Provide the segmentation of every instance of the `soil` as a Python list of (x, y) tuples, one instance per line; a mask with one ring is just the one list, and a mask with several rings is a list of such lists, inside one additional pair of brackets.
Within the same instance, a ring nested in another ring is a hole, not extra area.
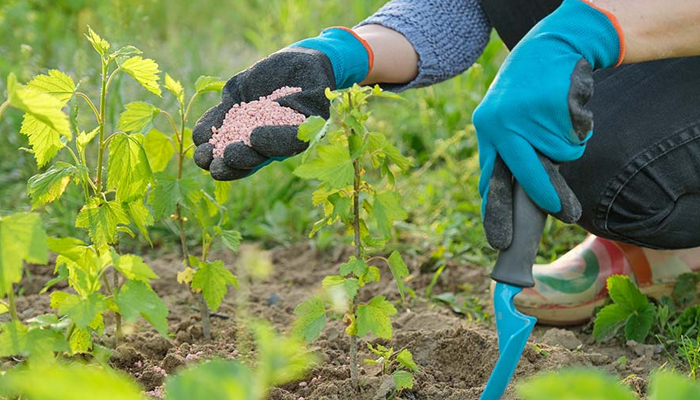
[[(421, 295), (432, 279), (432, 272), (422, 273), (418, 260), (406, 260), (413, 273), (406, 284), (420, 296), (396, 307), (399, 311), (393, 322), (395, 333), (392, 342), (368, 338), (370, 342), (410, 349), (421, 371), (415, 374), (414, 389), (402, 391), (396, 399), (417, 400), (475, 400), (479, 398), (498, 356), (498, 344), (494, 324), (459, 315), (448, 307), (423, 299)], [(144, 323), (126, 327), (126, 335), (113, 352), (110, 362), (113, 366), (133, 375), (148, 393), (155, 394), (167, 376), (190, 363), (213, 357), (245, 358), (249, 347), (246, 343), (239, 343), (234, 306), (243, 297), (239, 291), (230, 292), (212, 321), (213, 341), (208, 343), (203, 342), (198, 311), (193, 308), (195, 301), (187, 289), (176, 282), (176, 274), (183, 267), (178, 255), (172, 254), (147, 261), (160, 277), (152, 285), (170, 308), (169, 325), (171, 336), (165, 339)], [(337, 273), (337, 266), (350, 255), (348, 248), (330, 254), (320, 253), (306, 243), (289, 248), (279, 248), (264, 252), (246, 248), (243, 253), (256, 256), (238, 259), (231, 253), (219, 254), (229, 268), (240, 277), (250, 270), (259, 270), (265, 263), (242, 269), (247, 260), (269, 259), (270, 274), (264, 279), (252, 280), (248, 287), (246, 312), (251, 316), (268, 320), (284, 333), (292, 325), (294, 308), (318, 289), (324, 276)], [(513, 381), (523, 380), (541, 371), (554, 370), (567, 366), (596, 366), (617, 374), (641, 395), (646, 391), (646, 378), (651, 370), (661, 365), (666, 360), (657, 347), (633, 343), (613, 342), (603, 345), (593, 343), (590, 324), (564, 329), (538, 326), (524, 352)], [(387, 399), (392, 386), (376, 367), (360, 366), (363, 391), (358, 394), (352, 389), (347, 357), (349, 346), (342, 321), (332, 321), (311, 346), (323, 360), (303, 381), (290, 383), (273, 390), (271, 400), (361, 400)], [(487, 268), (462, 265), (448, 265), (433, 289), (433, 294), (460, 291), (466, 284), (474, 294), (490, 304), (488, 290), (489, 279)], [(28, 275), (21, 284), (22, 295), (16, 300), (21, 319), (51, 311), (47, 295), (38, 294), (50, 277), (54, 266), (30, 266)], [(392, 301), (400, 299), (388, 272), (381, 281), (367, 286), (363, 295), (368, 299), (377, 294), (382, 294)], [(114, 347), (111, 328), (115, 324), (107, 318), (107, 338), (103, 345)], [(503, 399), (518, 399), (512, 384)], [(360, 360), (371, 357), (365, 346), (360, 344)]]

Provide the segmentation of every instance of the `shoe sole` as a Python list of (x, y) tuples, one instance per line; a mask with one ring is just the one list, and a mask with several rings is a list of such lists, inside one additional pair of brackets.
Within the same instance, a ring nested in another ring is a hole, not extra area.
[[(572, 307), (546, 308), (530, 307), (516, 304), (516, 308), (523, 313), (537, 318), (539, 324), (561, 327), (579, 325), (587, 322), (592, 318), (594, 310), (606, 303), (607, 297), (596, 301)], [(667, 283), (648, 286), (640, 289), (643, 294), (658, 301), (665, 296), (669, 296), (673, 291), (675, 283)]]

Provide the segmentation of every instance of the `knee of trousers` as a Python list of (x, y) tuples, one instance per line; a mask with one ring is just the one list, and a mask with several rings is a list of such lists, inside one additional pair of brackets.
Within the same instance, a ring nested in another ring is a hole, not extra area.
[(595, 235), (644, 247), (663, 249), (674, 249), (700, 246), (700, 125), (683, 129), (649, 146), (643, 151), (626, 157), (623, 147), (618, 154), (594, 150), (578, 160), (563, 168), (562, 172), (581, 202), (583, 210), (579, 225)]

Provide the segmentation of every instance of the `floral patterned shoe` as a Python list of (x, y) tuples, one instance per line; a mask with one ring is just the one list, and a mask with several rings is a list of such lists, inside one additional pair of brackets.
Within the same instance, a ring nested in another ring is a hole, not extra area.
[(592, 317), (594, 309), (604, 303), (608, 295), (606, 283), (608, 277), (616, 274), (629, 276), (646, 295), (658, 299), (671, 293), (678, 276), (684, 273), (700, 270), (700, 247), (681, 250), (652, 250), (589, 235), (582, 243), (551, 264), (534, 266), (533, 271), (535, 287), (526, 289), (515, 297), (515, 305), (521, 312), (538, 318), (539, 322), (550, 325), (573, 325), (585, 322)]

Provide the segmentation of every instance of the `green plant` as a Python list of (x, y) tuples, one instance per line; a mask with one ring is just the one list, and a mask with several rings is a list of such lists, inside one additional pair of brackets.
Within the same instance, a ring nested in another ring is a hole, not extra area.
[[(179, 238), (185, 269), (178, 274), (178, 282), (189, 286), (196, 299), (201, 316), (204, 340), (210, 341), (211, 337), (210, 313), (218, 309), (230, 286), (238, 286), (237, 278), (224, 266), (223, 261), (209, 261), (208, 257), (215, 239), (220, 239), (222, 244), (233, 251), (237, 251), (241, 241), (241, 235), (238, 231), (221, 229), (228, 219), (227, 209), (221, 205), (227, 201), (230, 188), (230, 182), (216, 182), (213, 195), (207, 192), (199, 179), (185, 174), (185, 160), (193, 156), (192, 130), (186, 126), (195, 100), (204, 93), (221, 91), (224, 82), (215, 77), (200, 76), (195, 83), (193, 94), (187, 99), (183, 85), (166, 73), (163, 86), (174, 96), (178, 106), (177, 120), (167, 111), (145, 102), (133, 102), (126, 105), (126, 110), (120, 115), (119, 128), (133, 134), (144, 134), (144, 148), (155, 177), (148, 199), (148, 204), (152, 207), (156, 220), (172, 221), (175, 225), (174, 231)], [(185, 225), (190, 220), (199, 232), (202, 250), (198, 258), (189, 251)], [(170, 136), (154, 128), (155, 119), (160, 115), (165, 117), (172, 131)], [(175, 174), (170, 173), (166, 170), (171, 163), (175, 163)]]
[(681, 337), (681, 342), (677, 351), (679, 357), (685, 362), (691, 377), (693, 380), (697, 380), (698, 371), (700, 371), (700, 334), (695, 338), (684, 336)]
[[(360, 289), (369, 283), (380, 281), (380, 270), (371, 262), (380, 260), (387, 265), (394, 277), (401, 299), (405, 296), (404, 278), (410, 273), (399, 253), (395, 251), (387, 258), (379, 256), (370, 257), (367, 253), (380, 251), (391, 238), (394, 221), (403, 220), (408, 216), (399, 203), (400, 197), (395, 188), (394, 166), (404, 171), (412, 164), (382, 133), (369, 131), (366, 124), (371, 113), (365, 109), (369, 100), (374, 97), (397, 98), (394, 94), (385, 93), (379, 88), (355, 86), (345, 91), (335, 92), (327, 90), (326, 95), (332, 101), (331, 120), (327, 123), (319, 117), (312, 117), (299, 129), (299, 139), (310, 142), (315, 151), (306, 153), (304, 162), (295, 170), (295, 174), (305, 179), (318, 179), (321, 183), (313, 195), (313, 204), (323, 207), (324, 217), (314, 224), (310, 237), (324, 227), (338, 223), (343, 225), (354, 246), (354, 255), (339, 267), (339, 274), (325, 277), (323, 286), (329, 294), (329, 302), (316, 295), (295, 308), (296, 319), (295, 330), (308, 341), (315, 339), (326, 324), (328, 312), (340, 314), (347, 325), (346, 332), (350, 337), (350, 368), (353, 385), (359, 387), (357, 341), (371, 332), (379, 338), (390, 339), (392, 335), (391, 316), (397, 313), (396, 309), (384, 296), (378, 295), (367, 301), (361, 301)], [(377, 176), (377, 182), (371, 183), (367, 178), (368, 170)]]
[(375, 359), (365, 359), (364, 362), (369, 365), (380, 365), (382, 369), (382, 374), (388, 374), (393, 368), (392, 376), (395, 388), (392, 398), (400, 391), (404, 389), (413, 389), (413, 372), (417, 372), (419, 369), (417, 365), (413, 360), (413, 355), (409, 350), (405, 349), (395, 352), (393, 348), (388, 348), (380, 344), (373, 346), (369, 343), (367, 343), (369, 350), (379, 357)]
[[(125, 46), (110, 54), (110, 44), (88, 28), (87, 38), (101, 59), (100, 96), (97, 106), (85, 93), (79, 91), (72, 78), (57, 69), (33, 78), (26, 87), (13, 86), (10, 90), (10, 105), (19, 100), (25, 113), (20, 132), (28, 137), (31, 150), (40, 168), (61, 152), (70, 156), (69, 161), (57, 161), (44, 172), (34, 176), (28, 182), (27, 190), (34, 209), (59, 200), (71, 181), (82, 189), (83, 203), (75, 221), (75, 227), (86, 230), (89, 243), (77, 238), (49, 238), (48, 249), (58, 254), (55, 271), (58, 276), (47, 285), (66, 280), (75, 293), (56, 291), (51, 294), (51, 304), (67, 323), (66, 337), (73, 353), (88, 352), (92, 347), (92, 332), (102, 333), (104, 329), (104, 313), (114, 312), (116, 317), (115, 339), (120, 337), (122, 318), (131, 323), (143, 317), (162, 334), (166, 334), (168, 309), (151, 287), (149, 282), (157, 276), (139, 256), (119, 253), (119, 234), (135, 235), (131, 227), (136, 228), (148, 240), (147, 227), (154, 221), (145, 204), (145, 193), (154, 178), (144, 150), (142, 136), (121, 131), (109, 132), (106, 125), (108, 92), (116, 74), (126, 73), (153, 94), (160, 95), (158, 67), (153, 60), (141, 58), (139, 50), (132, 46)], [(78, 100), (84, 101), (94, 115), (96, 127), (87, 133), (78, 127)], [(52, 110), (49, 118), (32, 112), (32, 107)], [(70, 102), (70, 120), (60, 110)], [(107, 274), (110, 268), (113, 272), (111, 282)]]
[[(596, 369), (571, 369), (563, 371), (541, 373), (528, 381), (518, 386), (518, 393), (525, 400), (638, 400), (637, 396), (626, 386), (618, 382), (614, 377)], [(661, 370), (652, 375), (649, 387), (649, 400), (697, 400), (700, 386), (683, 376), (673, 372)]]
[(604, 307), (596, 316), (593, 333), (596, 341), (603, 341), (614, 337), (624, 325), (624, 335), (627, 340), (634, 340), (641, 343), (645, 341), (651, 329), (655, 314), (656, 307), (648, 300), (627, 276), (615, 275), (609, 277), (607, 282), (609, 293), (613, 303)]

